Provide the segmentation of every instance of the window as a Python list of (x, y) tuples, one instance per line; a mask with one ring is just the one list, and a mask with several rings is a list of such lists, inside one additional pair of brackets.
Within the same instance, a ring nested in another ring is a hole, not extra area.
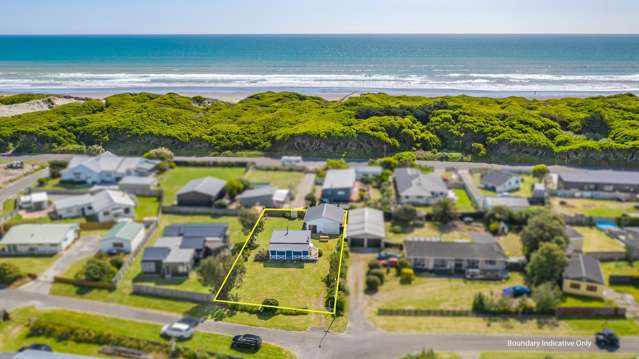
[(147, 273), (154, 272), (156, 271), (156, 267), (154, 262), (143, 262), (141, 263), (142, 271)]
[(493, 266), (496, 265), (496, 261), (494, 260), (487, 260), (486, 259), (485, 264)]
[(113, 248), (117, 248), (120, 249), (124, 248), (124, 244), (120, 242), (114, 242), (113, 244)]
[(581, 289), (581, 285), (578, 283), (572, 282), (572, 284), (571, 282), (569, 286), (570, 288), (571, 289), (579, 290)]
[(104, 210), (103, 215), (106, 216), (110, 215), (110, 212), (109, 211), (105, 211)]
[(125, 214), (130, 214), (130, 208), (125, 208), (124, 211)]
[(592, 292), (597, 292), (597, 286), (593, 285), (587, 285), (586, 288), (587, 291)]
[(422, 258), (417, 258), (413, 260), (413, 265), (418, 268), (422, 268), (425, 267), (425, 260)]
[(435, 259), (434, 262), (434, 268), (439, 268), (439, 269), (443, 268), (447, 268), (447, 261), (443, 259)]

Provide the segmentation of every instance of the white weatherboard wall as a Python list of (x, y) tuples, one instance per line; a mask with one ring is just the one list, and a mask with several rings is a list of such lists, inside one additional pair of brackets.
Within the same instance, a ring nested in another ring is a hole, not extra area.
[(102, 239), (100, 243), (100, 251), (106, 253), (111, 253), (115, 252), (124, 253), (130, 253), (135, 251), (140, 245), (143, 241), (145, 236), (145, 230), (143, 229), (130, 241), (115, 237), (107, 238)]
[(322, 218), (306, 222), (307, 228), (311, 228), (312, 226), (316, 226), (316, 233), (322, 234), (335, 235), (340, 234), (340, 223), (328, 219)]

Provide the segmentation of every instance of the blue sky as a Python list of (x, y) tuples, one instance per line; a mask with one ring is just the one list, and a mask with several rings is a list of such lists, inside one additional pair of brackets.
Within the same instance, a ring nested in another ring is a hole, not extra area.
[(0, 34), (117, 34), (176, 33), (639, 33), (639, 0), (313, 0), (58, 0), (3, 0), (0, 12)]

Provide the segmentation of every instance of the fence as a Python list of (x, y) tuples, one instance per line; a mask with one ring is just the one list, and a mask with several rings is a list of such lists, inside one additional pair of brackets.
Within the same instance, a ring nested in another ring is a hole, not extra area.
[(206, 207), (198, 207), (176, 206), (162, 206), (162, 213), (173, 214), (200, 215), (223, 216), (235, 216), (239, 215), (239, 209), (218, 208)]
[(173, 162), (175, 162), (176, 166), (195, 167), (248, 167), (249, 165), (255, 162), (247, 160), (245, 161), (237, 161), (233, 160), (225, 161), (217, 159), (209, 159), (203, 158), (201, 159), (177, 159)]
[(70, 284), (78, 286), (95, 288), (111, 290), (115, 290), (117, 285), (112, 282), (108, 283), (97, 282), (86, 280), (81, 280), (62, 277), (55, 276), (53, 280), (54, 282), (59, 283)]
[(568, 198), (582, 198), (589, 199), (610, 200), (614, 200), (629, 201), (634, 200), (638, 197), (633, 194), (614, 192), (583, 191), (573, 190), (551, 190), (550, 194), (557, 197)]
[(635, 285), (639, 284), (639, 276), (627, 275), (610, 275), (609, 278), (609, 284), (612, 285)]
[(621, 307), (561, 307), (556, 310), (556, 316), (559, 318), (564, 318), (577, 317), (581, 318), (588, 317), (607, 317), (626, 318), (626, 309)]
[(559, 318), (582, 317), (606, 317), (625, 318), (626, 312), (626, 308), (616, 307), (561, 307), (556, 310), (554, 315), (550, 314), (526, 313), (498, 313), (482, 314), (476, 313), (471, 310), (450, 310), (428, 309), (412, 309), (400, 308), (396, 309), (384, 308), (379, 308), (377, 314), (381, 316), (409, 316), (414, 317), (425, 316), (448, 317), (495, 317), (518, 318), (551, 318), (555, 317)]
[(214, 296), (211, 294), (194, 292), (172, 289), (144, 285), (134, 284), (132, 292), (133, 294), (157, 297), (169, 299), (173, 299), (189, 301), (199, 303), (211, 303)]
[[(601, 261), (612, 261), (623, 260), (627, 259), (627, 256), (625, 251), (620, 251), (616, 252), (588, 252), (584, 254), (586, 254), (591, 257), (592, 257)], [(635, 257), (634, 254), (633, 257)]]
[(146, 243), (152, 236), (158, 226), (159, 217), (157, 221), (153, 222), (149, 227), (146, 232), (145, 236), (140, 244), (132, 253), (130, 253), (123, 265), (118, 271), (114, 277), (113, 280), (114, 285), (118, 286), (116, 285), (123, 279), (127, 272), (130, 266), (135, 260), (140, 251), (143, 249)]

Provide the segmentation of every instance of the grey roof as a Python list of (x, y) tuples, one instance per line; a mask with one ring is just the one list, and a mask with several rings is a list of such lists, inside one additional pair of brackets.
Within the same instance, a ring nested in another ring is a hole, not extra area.
[(486, 243), (466, 241), (442, 241), (438, 239), (412, 238), (404, 241), (404, 250), (408, 257), (448, 258), (476, 259), (493, 260), (506, 260), (507, 256), (503, 252), (500, 246), (496, 243)]
[(288, 250), (299, 251), (308, 250), (311, 245), (311, 232), (307, 230), (276, 230), (272, 232), (269, 244), (269, 250)]
[(92, 196), (89, 194), (86, 194), (78, 196), (77, 195), (65, 197), (54, 201), (54, 207), (59, 210), (76, 207), (80, 206), (81, 207), (91, 204), (92, 200)]
[(598, 259), (586, 255), (578, 254), (571, 257), (563, 273), (563, 278), (568, 279), (589, 282), (599, 284), (604, 284), (604, 280)]
[(115, 205), (125, 207), (135, 207), (135, 203), (129, 194), (121, 191), (109, 190), (105, 190), (97, 193), (93, 195), (91, 203), (93, 210), (97, 212)]
[(191, 192), (195, 192), (209, 195), (216, 198), (226, 185), (226, 181), (212, 177), (203, 177), (205, 178), (194, 179), (189, 182), (181, 189), (177, 192), (177, 196), (178, 195)]
[(488, 209), (492, 208), (496, 206), (504, 206), (508, 207), (512, 209), (525, 209), (531, 207), (528, 199), (520, 197), (502, 196), (493, 196), (489, 197), (484, 197), (484, 208)]
[(240, 195), (236, 196), (240, 199), (255, 198), (266, 196), (273, 196), (278, 189), (271, 186), (263, 186), (257, 188), (248, 190), (243, 192)]
[(575, 228), (570, 226), (566, 226), (564, 230), (564, 231), (568, 238), (573, 239), (573, 238), (578, 239), (583, 238), (583, 235)]
[(37, 350), (26, 350), (22, 352), (14, 353), (10, 357), (14, 359), (98, 359), (98, 357), (90, 356), (83, 356), (79, 355), (56, 352), (49, 352)]
[(578, 183), (590, 183), (613, 184), (620, 184), (618, 185), (628, 184), (639, 185), (639, 172), (635, 171), (596, 170), (564, 170), (558, 172), (559, 177), (564, 181)]
[(482, 186), (492, 186), (496, 187), (504, 184), (513, 177), (516, 177), (516, 175), (512, 173), (505, 171), (491, 171), (480, 177), (480, 182)]
[(169, 247), (148, 247), (144, 249), (144, 251), (142, 259), (144, 261), (163, 261), (168, 255), (171, 250)]
[(181, 263), (190, 262), (193, 258), (195, 254), (195, 248), (188, 247), (184, 247), (184, 242), (182, 237), (159, 237), (152, 247), (147, 247), (145, 250), (145, 254), (142, 259), (145, 261), (146, 251), (152, 248), (162, 248), (169, 251), (168, 252), (158, 251), (158, 253), (165, 253), (165, 258), (155, 259), (168, 263)]
[(103, 239), (105, 240), (112, 239), (116, 239), (126, 241), (131, 241), (142, 231), (144, 231), (144, 225), (139, 223), (127, 221), (128, 222), (120, 222), (114, 225), (106, 234)]
[(477, 233), (472, 233), (471, 232), (470, 237), (473, 242), (480, 243), (497, 243), (497, 239), (490, 233), (486, 232), (475, 232)]
[(378, 166), (357, 166), (359, 167), (354, 167), (356, 174), (360, 176), (365, 175), (374, 175), (376, 176), (381, 174), (383, 170), (382, 167)]
[(326, 171), (326, 176), (323, 184), (323, 188), (352, 188), (356, 180), (356, 174), (354, 169), (335, 169)]
[(304, 222), (308, 222), (322, 218), (331, 220), (338, 223), (343, 224), (344, 210), (337, 206), (330, 204), (319, 204), (321, 205), (311, 207), (307, 210), (304, 218)]
[(394, 177), (397, 189), (400, 195), (421, 196), (431, 196), (432, 192), (447, 192), (448, 189), (445, 183), (440, 176), (433, 174), (426, 175), (417, 169), (413, 168), (397, 168), (394, 172)]
[(384, 217), (383, 212), (377, 209), (369, 208), (361, 208), (357, 209), (351, 210), (348, 213), (347, 233), (347, 237), (373, 236), (379, 238), (385, 238)]
[(67, 238), (67, 233), (72, 230), (78, 230), (79, 228), (78, 224), (71, 223), (69, 224), (24, 224), (12, 226), (0, 241), (0, 244), (4, 245), (17, 244), (59, 244), (64, 242)]
[(137, 169), (142, 169), (149, 170), (156, 166), (160, 161), (146, 159), (142, 157), (121, 157), (107, 151), (100, 155), (96, 156), (74, 156), (69, 163), (65, 172), (79, 166), (85, 167), (97, 173), (104, 171), (123, 173)]
[(124, 177), (120, 180), (119, 185), (144, 185), (151, 186), (156, 184), (157, 183), (157, 179), (155, 177), (151, 176), (127, 176), (125, 177)]
[(163, 232), (163, 236), (170, 237), (197, 238), (209, 240), (217, 238), (225, 238), (228, 230), (228, 224), (224, 223), (187, 223), (185, 224), (175, 224), (165, 227)]

